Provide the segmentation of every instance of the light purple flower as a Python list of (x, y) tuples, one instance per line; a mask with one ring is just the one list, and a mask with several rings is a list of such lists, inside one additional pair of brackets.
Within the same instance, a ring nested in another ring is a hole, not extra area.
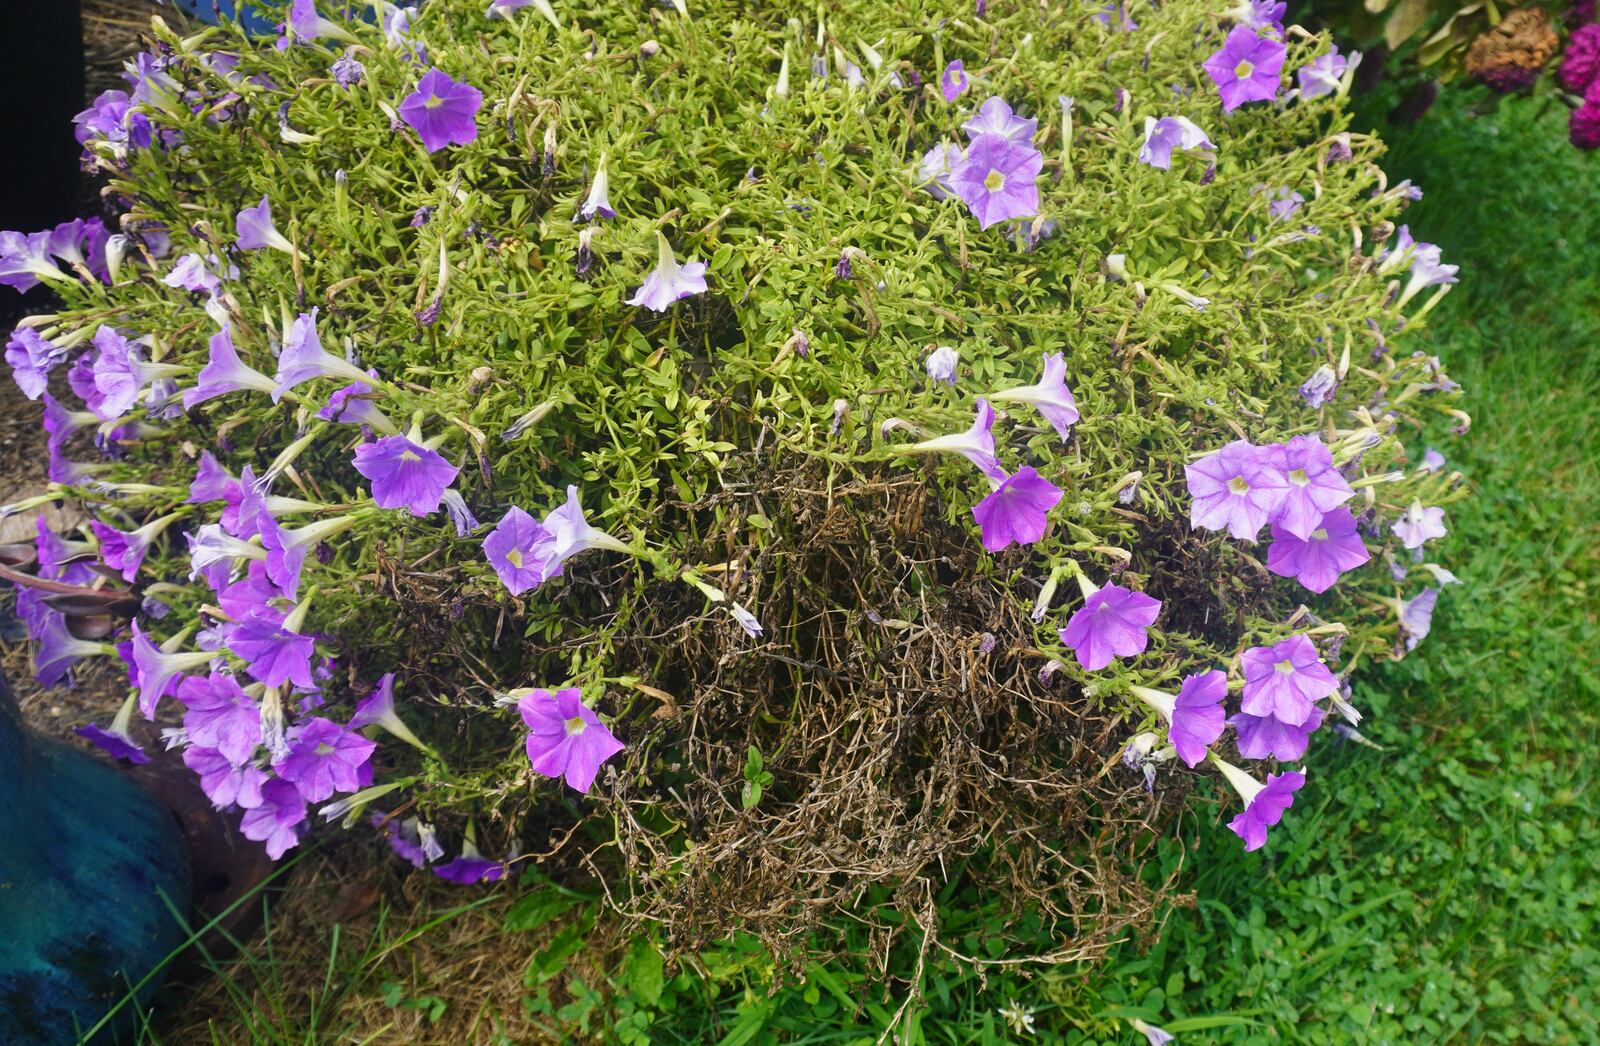
[(239, 827), (246, 838), (264, 842), (270, 859), (276, 860), (299, 842), (298, 828), (307, 818), (306, 801), (291, 782), (276, 778), (267, 780), (260, 785), (260, 803), (246, 810)]
[(314, 717), (291, 732), (289, 755), (274, 762), (273, 769), (281, 778), (294, 784), (305, 802), (319, 802), (338, 792), (354, 792), (363, 786), (363, 776), (378, 745), (343, 726), (325, 718)]
[(1148, 1046), (1164, 1046), (1175, 1041), (1175, 1036), (1161, 1027), (1149, 1024), (1141, 1019), (1137, 1018), (1131, 1018), (1130, 1023), (1135, 1030), (1146, 1036)]
[(1180, 757), (1189, 767), (1194, 768), (1204, 759), (1208, 746), (1219, 738), (1226, 724), (1222, 703), (1226, 695), (1226, 675), (1219, 670), (1210, 670), (1203, 673), (1192, 674), (1184, 679), (1169, 716), (1169, 737)]
[(1305, 784), (1304, 774), (1296, 771), (1270, 775), (1264, 786), (1247, 774), (1217, 759), (1219, 767), (1246, 803), (1245, 810), (1232, 820), (1228, 827), (1245, 842), (1245, 852), (1255, 851), (1265, 844), (1268, 828), (1279, 823), (1285, 811), (1292, 806), (1295, 792)]
[(75, 728), (74, 733), (92, 743), (115, 759), (128, 761), (135, 764), (144, 764), (150, 761), (140, 745), (131, 737), (131, 716), (136, 704), (131, 696), (124, 702), (109, 728), (103, 728), (92, 722)]
[(1329, 94), (1337, 90), (1352, 61), (1359, 62), (1360, 54), (1355, 52), (1349, 59), (1339, 53), (1338, 47), (1332, 46), (1328, 52), (1318, 56), (1299, 68), (1296, 73), (1302, 100), (1308, 100)]
[(259, 807), (263, 801), (262, 789), (269, 782), (269, 775), (254, 766), (234, 764), (214, 748), (201, 745), (191, 745), (184, 749), (182, 758), (186, 766), (199, 776), (201, 789), (218, 809), (236, 806), (247, 810)]
[(1187, 487), (1193, 500), (1190, 514), (1192, 528), (1213, 530), (1227, 529), (1236, 539), (1254, 541), (1260, 529), (1279, 508), (1288, 492), (1288, 483), (1275, 465), (1270, 452), (1242, 440), (1237, 440), (1186, 466)]
[(1034, 543), (1042, 538), (1046, 529), (1048, 511), (1058, 503), (1063, 495), (1061, 490), (1039, 475), (1032, 466), (1025, 466), (1005, 480), (972, 510), (973, 517), (980, 527), (983, 545), (989, 552), (996, 552), (1014, 543), (1025, 545)]
[(129, 651), (132, 681), (139, 691), (139, 706), (146, 719), (153, 719), (156, 707), (160, 700), (177, 689), (182, 673), (207, 665), (215, 655), (209, 651), (168, 652), (155, 645), (142, 631), (137, 620), (132, 623), (132, 639)]
[(1063, 352), (1043, 356), (1043, 374), (1037, 383), (991, 394), (990, 399), (996, 402), (1020, 402), (1032, 405), (1056, 431), (1064, 443), (1068, 438), (1071, 426), (1079, 421), (1080, 416), (1073, 396), (1065, 382), (1066, 364)]
[(1216, 149), (1215, 145), (1201, 129), (1185, 117), (1176, 116), (1157, 119), (1146, 116), (1144, 138), (1139, 155), (1140, 162), (1164, 170), (1170, 170), (1172, 153), (1176, 150)]
[(1444, 524), (1444, 513), (1441, 507), (1423, 507), (1420, 502), (1414, 500), (1401, 518), (1392, 524), (1391, 531), (1401, 539), (1405, 549), (1420, 549), (1428, 540), (1446, 537), (1447, 530)]
[(1321, 726), (1325, 713), (1319, 708), (1313, 708), (1310, 716), (1302, 724), (1286, 723), (1272, 716), (1261, 717), (1242, 712), (1236, 714), (1227, 721), (1237, 730), (1239, 756), (1248, 759), (1262, 759), (1270, 757), (1282, 761), (1297, 760), (1303, 757), (1307, 749), (1310, 735)]
[(316, 683), (312, 675), (310, 662), (314, 652), (314, 639), (287, 628), (282, 616), (271, 610), (265, 612), (259, 611), (238, 622), (228, 633), (227, 641), (229, 649), (247, 662), (246, 670), (251, 677), (272, 688), (291, 684), (298, 687), (314, 688)]
[(1272, 524), (1272, 543), (1268, 548), (1267, 570), (1280, 576), (1296, 579), (1312, 593), (1323, 593), (1334, 584), (1342, 573), (1357, 568), (1371, 559), (1370, 554), (1359, 536), (1354, 518), (1347, 507), (1340, 506), (1326, 513), (1308, 538), (1302, 539), (1292, 534), (1280, 524)]
[(53, 687), (66, 678), (76, 662), (83, 658), (107, 653), (111, 650), (103, 644), (77, 638), (70, 633), (64, 615), (46, 607), (38, 623), (32, 655), (34, 679), (43, 687)]
[(277, 392), (277, 382), (242, 362), (232, 342), (230, 329), (224, 328), (210, 337), (208, 362), (199, 373), (196, 387), (183, 391), (183, 405), (186, 410), (211, 399), (232, 392), (252, 389), (272, 395)]
[(924, 155), (919, 166), (919, 185), (936, 199), (946, 199), (956, 194), (951, 181), (952, 173), (959, 167), (965, 156), (960, 147), (952, 142), (943, 141), (931, 147)]
[(613, 536), (590, 525), (583, 512), (578, 489), (575, 485), (568, 485), (566, 502), (547, 514), (540, 524), (553, 539), (555, 556), (559, 563), (563, 563), (582, 552), (594, 548), (625, 552), (631, 551), (627, 545)]
[(349, 88), (359, 84), (365, 76), (365, 66), (355, 57), (351, 51), (347, 50), (333, 64), (330, 70), (335, 81), (339, 86)]
[(1420, 471), (1431, 473), (1436, 472), (1447, 464), (1444, 456), (1434, 448), (1427, 447), (1421, 461), (1417, 466)]
[(730, 614), (738, 625), (752, 638), (758, 638), (763, 634), (764, 630), (758, 618), (747, 609), (738, 603), (731, 603), (728, 608)]
[(357, 446), (353, 462), (355, 469), (370, 481), (374, 500), (380, 508), (406, 508), (413, 516), (424, 517), (438, 510), (444, 490), (454, 482), (460, 471), (436, 452), (403, 436), (395, 435)]
[(1017, 117), (1013, 109), (1003, 98), (997, 96), (989, 99), (980, 106), (977, 114), (962, 125), (970, 141), (984, 135), (993, 135), (1015, 142), (1030, 143), (1037, 130), (1037, 119)]
[(525, 696), (518, 703), (519, 713), (530, 731), (526, 743), (526, 751), (535, 772), (548, 777), (564, 777), (570, 787), (580, 792), (588, 791), (602, 763), (626, 748), (581, 700), (582, 694), (578, 688), (566, 688), (553, 692), (540, 688)]
[(1259, 36), (1255, 30), (1245, 25), (1236, 25), (1229, 33), (1222, 47), (1203, 64), (1204, 69), (1218, 87), (1225, 111), (1232, 111), (1247, 102), (1276, 99), (1280, 86), (1280, 76), (1286, 53), (1284, 43)]
[(12, 369), (12, 376), (19, 389), (31, 400), (37, 400), (47, 389), (49, 372), (67, 356), (68, 351), (47, 340), (32, 327), (18, 326), (12, 331), (5, 350), (5, 359)]
[(1036, 181), (1043, 167), (1042, 154), (1026, 142), (1012, 141), (996, 135), (981, 135), (972, 142), (962, 163), (952, 175), (951, 183), (955, 192), (978, 218), (983, 230), (1006, 219), (1031, 217), (1037, 214), (1039, 198)]
[(934, 453), (956, 453), (964, 456), (995, 482), (1003, 480), (1005, 475), (996, 456), (992, 429), (995, 418), (994, 411), (986, 399), (979, 397), (976, 401), (976, 412), (973, 424), (963, 432), (933, 438), (902, 448), (903, 453), (919, 454)]
[(1271, 199), (1268, 206), (1269, 218), (1274, 221), (1281, 221), (1290, 219), (1304, 204), (1304, 199), (1303, 195), (1285, 186), (1278, 189)]
[(429, 858), (422, 844), (419, 829), (419, 821), (415, 818), (400, 820), (381, 813), (372, 815), (370, 822), (382, 832), (394, 853), (420, 870), (428, 863)]
[(1061, 641), (1073, 650), (1080, 664), (1087, 670), (1098, 671), (1108, 666), (1115, 657), (1133, 657), (1145, 651), (1148, 641), (1147, 630), (1155, 621), (1160, 612), (1161, 602), (1143, 593), (1133, 591), (1115, 584), (1107, 584), (1088, 596), (1083, 607), (1076, 611), (1060, 634)]
[(485, 556), (510, 594), (515, 595), (534, 589), (562, 572), (561, 560), (556, 553), (556, 539), (537, 520), (520, 508), (514, 506), (508, 510), (494, 529), (483, 541)]
[(590, 190), (584, 202), (577, 210), (575, 218), (589, 221), (597, 218), (604, 219), (614, 218), (616, 214), (609, 200), (609, 181), (606, 156), (602, 154), (591, 184)]
[(435, 866), (434, 871), (439, 877), (459, 885), (470, 885), (482, 882), (493, 882), (502, 878), (507, 870), (504, 862), (491, 860), (483, 857), (469, 840), (463, 842), (463, 854), (449, 862)]
[(467, 145), (476, 140), (478, 133), (475, 118), (483, 100), (481, 92), (466, 83), (456, 81), (439, 69), (433, 68), (421, 77), (415, 91), (397, 107), (400, 117), (417, 132), (426, 150), (431, 154), (451, 144)]
[(1342, 475), (1334, 466), (1331, 453), (1315, 434), (1296, 436), (1285, 444), (1262, 448), (1287, 482), (1283, 500), (1269, 518), (1290, 534), (1305, 540), (1320, 526), (1324, 515), (1353, 497), (1354, 492)]
[(145, 386), (155, 379), (183, 372), (183, 368), (170, 365), (149, 363), (143, 359), (139, 344), (128, 339), (113, 327), (102, 325), (92, 339), (96, 350), (91, 367), (93, 382), (98, 395), (98, 402), (89, 402), (90, 409), (103, 420), (111, 421), (127, 413), (134, 405)]
[(397, 712), (394, 691), (394, 673), (386, 673), (371, 693), (359, 703), (348, 724), (349, 729), (356, 730), (369, 726), (376, 725), (405, 742), (425, 751), (430, 750), (400, 718)]
[(1282, 31), (1282, 20), (1287, 8), (1286, 0), (1242, 0), (1236, 6), (1225, 12), (1225, 16), (1237, 23), (1255, 30)]
[(952, 103), (968, 89), (969, 81), (964, 69), (963, 60), (957, 59), (952, 61), (947, 65), (940, 78), (941, 92), (947, 103)]
[(292, 324), (279, 357), (274, 394), (275, 403), (287, 391), (308, 380), (320, 377), (337, 377), (356, 383), (364, 383), (375, 377), (345, 360), (329, 353), (322, 346), (317, 330), (318, 307), (308, 313), (301, 313)]
[(80, 143), (87, 144), (94, 140), (109, 144), (117, 155), (124, 154), (130, 149), (149, 148), (153, 139), (152, 128), (147, 115), (132, 109), (132, 101), (126, 92), (118, 90), (107, 90), (96, 97), (90, 107), (77, 114), (73, 119), (76, 140)]
[[(164, 285), (196, 293), (213, 294), (221, 287), (222, 279), (219, 273), (222, 265), (214, 253), (203, 258), (200, 254), (191, 252), (180, 257), (174, 264), (172, 270), (160, 280)], [(229, 279), (238, 279), (238, 271), (236, 267), (229, 266)]]
[(177, 700), (186, 706), (183, 722), (188, 737), (195, 744), (219, 751), (233, 766), (243, 766), (248, 762), (261, 742), (260, 710), (257, 704), (240, 686), (232, 674), (213, 672), (206, 676), (190, 676), (181, 681), (176, 694)]
[(1299, 388), (1299, 393), (1310, 409), (1319, 409), (1332, 399), (1339, 385), (1336, 373), (1331, 366), (1321, 365), (1313, 373)]
[(959, 359), (957, 351), (950, 346), (938, 346), (926, 357), (925, 366), (929, 379), (936, 383), (941, 381), (951, 386), (956, 384)]
[(50, 251), (50, 233), (46, 231), (28, 234), (12, 231), (0, 232), (0, 284), (8, 285), (21, 292), (26, 292), (39, 284), (42, 279), (49, 281), (71, 279), (53, 262)]
[(1314, 644), (1304, 634), (1296, 634), (1270, 647), (1251, 647), (1241, 656), (1241, 668), (1245, 679), (1240, 710), (1248, 714), (1261, 717), (1272, 716), (1283, 722), (1296, 725), (1305, 723), (1314, 711), (1313, 703), (1338, 691), (1338, 681), (1322, 661)]
[(452, 489), (447, 489), (443, 494), (441, 500), (443, 507), (455, 530), (458, 537), (468, 537), (479, 526), (479, 522), (473, 514), (460, 493)]
[(141, 529), (129, 532), (123, 532), (96, 519), (89, 522), (98, 544), (101, 561), (109, 568), (119, 572), (125, 581), (132, 583), (148, 551), (153, 536)]
[(1432, 620), (1441, 589), (1427, 587), (1417, 597), (1403, 602), (1400, 614), (1400, 622), (1407, 652), (1412, 650), (1424, 640), (1430, 632)]
[(707, 266), (704, 262), (690, 261), (679, 265), (664, 234), (658, 231), (658, 263), (626, 304), (646, 307), (656, 312), (665, 312), (674, 302), (707, 291), (705, 276)]
[(271, 248), (294, 254), (294, 247), (277, 229), (274, 222), (269, 198), (264, 195), (255, 207), (242, 209), (236, 216), (237, 247), (248, 250)]

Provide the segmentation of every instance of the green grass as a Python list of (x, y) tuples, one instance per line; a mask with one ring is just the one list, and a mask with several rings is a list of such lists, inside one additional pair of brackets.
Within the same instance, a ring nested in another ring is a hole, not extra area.
[[(1478, 493), (1453, 509), (1445, 560), (1465, 582), (1445, 590), (1433, 633), (1413, 658), (1363, 677), (1356, 702), (1369, 716), (1362, 730), (1386, 751), (1320, 741), (1311, 754), (1310, 784), (1264, 851), (1245, 855), (1218, 808), (1198, 807), (1158, 849), (1151, 877), (1179, 868), (1196, 905), (1172, 912), (1154, 949), (1120, 951), (1101, 967), (969, 969), (930, 953), (919, 963), (917, 933), (904, 934), (887, 979), (864, 963), (835, 962), (779, 987), (770, 959), (754, 943), (733, 941), (668, 976), (645, 942), (576, 975), (569, 966), (583, 936), (565, 932), (531, 950), (520, 1007), (537, 1027), (566, 1027), (574, 1037), (633, 1043), (875, 1043), (988, 1044), (1020, 1041), (1142, 1043), (1124, 1019), (1137, 1013), (1195, 1043), (1584, 1043), (1600, 1041), (1600, 814), (1595, 755), (1600, 732), (1600, 444), (1594, 422), (1600, 371), (1600, 166), (1566, 147), (1559, 116), (1535, 121), (1532, 106), (1514, 103), (1493, 118), (1469, 119), (1458, 106), (1391, 138), (1390, 178), (1412, 177), (1429, 195), (1407, 215), (1414, 231), (1462, 266), (1463, 282), (1432, 315), (1427, 345), (1468, 389), (1474, 430), (1464, 438), (1425, 432), (1415, 442), (1439, 445)], [(432, 985), (390, 980), (367, 943), (330, 959), (328, 983), (387, 996), (398, 1009), (430, 1005)], [(942, 938), (978, 955), (1002, 916), (994, 902), (954, 887), (941, 902)], [(240, 1041), (309, 1042), (307, 1029), (240, 993)], [(525, 899), (510, 914), (525, 932), (562, 913)], [(1033, 1039), (1012, 1031), (998, 1011), (1011, 1003), (1033, 1010)], [(866, 933), (854, 930), (849, 943), (865, 954)]]

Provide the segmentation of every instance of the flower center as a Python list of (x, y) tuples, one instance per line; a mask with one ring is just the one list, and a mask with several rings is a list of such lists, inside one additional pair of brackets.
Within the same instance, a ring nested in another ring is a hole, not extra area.
[(588, 725), (581, 717), (574, 717), (569, 719), (565, 720), (564, 725), (565, 731), (568, 736), (575, 736), (587, 729)]
[(1249, 79), (1253, 72), (1254, 67), (1252, 63), (1246, 60), (1238, 63), (1234, 71), (1237, 79), (1242, 80)]
[(1320, 528), (1315, 530), (1314, 530), (1311, 536), (1311, 540), (1316, 541), (1324, 541), (1328, 539), (1328, 532), (1324, 529)]
[(428, 99), (424, 102), (425, 109), (431, 110), (436, 109), (444, 104), (444, 100), (436, 95), (430, 95)]
[(512, 549), (506, 553), (506, 560), (513, 566), (520, 569), (523, 566), (524, 560), (522, 551), (518, 549)]
[(991, 169), (983, 183), (986, 189), (990, 192), (997, 192), (1003, 189), (1005, 182), (1005, 175), (997, 169)]
[(1287, 474), (1287, 477), (1294, 485), (1303, 487), (1309, 485), (1309, 477), (1304, 469), (1294, 469)]
[(415, 462), (421, 460), (420, 455), (408, 449), (402, 452), (399, 459), (403, 462)]
[(1236, 476), (1228, 481), (1228, 488), (1230, 492), (1236, 495), (1243, 495), (1249, 492), (1251, 488), (1247, 481), (1241, 476)]
[(333, 746), (325, 742), (318, 744), (315, 750), (315, 754), (321, 756), (326, 756), (334, 753), (336, 750)]
[(1294, 670), (1294, 666), (1291, 660), (1286, 658), (1276, 663), (1275, 669), (1278, 673), (1286, 675), (1292, 674)]

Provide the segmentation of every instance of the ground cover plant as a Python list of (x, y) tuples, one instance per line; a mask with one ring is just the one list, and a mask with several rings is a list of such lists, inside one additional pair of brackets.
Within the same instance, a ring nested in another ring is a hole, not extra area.
[(84, 733), (118, 756), (146, 758), (133, 717), (156, 720), (210, 795), (277, 857), (299, 847), (315, 816), (383, 834), (403, 860), (463, 884), (529, 873), (593, 893), (677, 955), (740, 928), (798, 965), (824, 925), (871, 891), (898, 914), (869, 928), (879, 956), (913, 927), (925, 952), (948, 883), (1001, 899), (1001, 933), (1039, 924), (1091, 957), (1116, 933), (1151, 928), (1160, 886), (1133, 873), (1142, 850), (1205, 773), (1238, 792), (1230, 830), (1253, 851), (1296, 799), (1310, 734), (1360, 717), (1341, 687), (1356, 667), (1401, 656), (1423, 639), (1449, 570), (1427, 557), (1466, 488), (1419, 434), (1465, 430), (1456, 384), (1413, 341), (1456, 271), (1398, 220), (1417, 191), (1384, 177), (1376, 139), (1347, 129), (1349, 65), (1320, 41), (1257, 14), (1224, 25), (1198, 4), (1175, 4), (1133, 20), (1093, 9), (841, 8), (805, 22), (729, 4), (639, 12), (601, 5), (572, 20), (536, 5), (439, 2), (350, 21), (302, 1), (288, 8), (278, 47), (157, 24), (155, 45), (80, 119), (87, 160), (105, 179), (106, 216), (2, 241), (7, 283), (49, 282), (65, 305), (18, 328), (6, 350), (19, 386), (44, 403), (54, 487), (34, 501), (78, 497), (97, 514), (85, 534), (39, 536), (40, 583), (22, 587), (41, 682), (64, 681), (77, 659), (122, 654), (130, 670), (129, 702)]

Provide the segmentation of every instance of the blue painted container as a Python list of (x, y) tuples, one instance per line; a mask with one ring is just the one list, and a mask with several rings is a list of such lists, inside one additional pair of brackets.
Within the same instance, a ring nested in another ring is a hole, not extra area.
[[(188, 912), (190, 892), (190, 867), (173, 816), (102, 759), (27, 730), (8, 686), (0, 675), (0, 907), (0, 1038), (6, 1046), (54, 1046), (75, 1043), (185, 939), (186, 934), (161, 897), (164, 893), (177, 912)], [(127, 1005), (90, 1043), (131, 1042), (136, 1008)], [(141, 1004), (147, 1002), (160, 982), (156, 977), (139, 992)]]
[(249, 0), (238, 3), (234, 0), (174, 0), (178, 9), (208, 23), (214, 24), (218, 21), (217, 12), (228, 18), (237, 18), (237, 7), (243, 7), (245, 12), (242, 21), (246, 29), (255, 34), (276, 34), (276, 26), (279, 20), (276, 16), (270, 18)]

